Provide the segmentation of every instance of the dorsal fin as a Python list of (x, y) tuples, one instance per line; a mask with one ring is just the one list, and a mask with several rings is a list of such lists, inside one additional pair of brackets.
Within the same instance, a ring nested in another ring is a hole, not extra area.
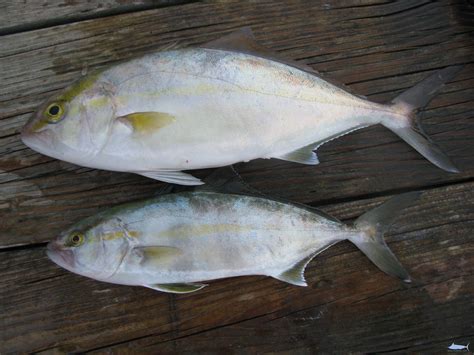
[(224, 50), (249, 54), (292, 66), (312, 74), (320, 75), (316, 70), (305, 64), (283, 58), (276, 52), (268, 48), (257, 43), (252, 31), (250, 27), (244, 27), (240, 29), (217, 39), (209, 42), (201, 46), (203, 48)]
[(353, 93), (351, 89), (344, 84), (328, 78), (308, 65), (294, 60), (284, 58), (279, 54), (271, 49), (257, 43), (252, 30), (250, 27), (244, 27), (240, 29), (223, 36), (215, 40), (206, 43), (200, 46), (201, 48), (216, 49), (244, 53), (267, 59), (291, 66), (317, 76), (334, 85), (350, 93), (363, 99), (367, 99), (365, 96)]
[(289, 204), (302, 209), (309, 211), (334, 222), (341, 223), (339, 220), (316, 208), (301, 203), (295, 202), (279, 197), (271, 196), (251, 186), (245, 182), (233, 165), (222, 167), (215, 170), (207, 177), (203, 180), (205, 184), (200, 186), (194, 187), (194, 190), (201, 191), (210, 191), (222, 193), (227, 193), (250, 196), (264, 198), (282, 203)]
[(221, 37), (206, 43), (202, 46), (203, 48), (224, 50), (248, 53), (258, 53), (257, 55), (272, 55), (276, 54), (269, 49), (257, 43), (254, 36), (252, 29), (249, 27), (244, 27), (240, 29), (225, 35)]

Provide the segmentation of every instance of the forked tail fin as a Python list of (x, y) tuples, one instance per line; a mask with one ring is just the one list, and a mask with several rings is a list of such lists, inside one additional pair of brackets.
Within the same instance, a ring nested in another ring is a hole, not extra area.
[(407, 90), (395, 98), (391, 103), (393, 110), (404, 116), (404, 120), (389, 120), (382, 123), (386, 127), (393, 131), (433, 164), (446, 171), (455, 173), (459, 172), (448, 156), (443, 153), (440, 149), (423, 131), (416, 119), (416, 111), (427, 105), (443, 86), (447, 82), (454, 78), (463, 67), (462, 64), (445, 68), (428, 77), (413, 87)]
[(408, 272), (404, 268), (386, 244), (383, 235), (387, 231), (402, 209), (406, 208), (418, 198), (420, 194), (419, 192), (409, 192), (394, 197), (374, 209), (369, 211), (361, 216), (355, 221), (354, 226), (357, 233), (348, 239), (353, 243), (380, 269), (388, 274), (399, 278), (406, 282), (411, 282)]

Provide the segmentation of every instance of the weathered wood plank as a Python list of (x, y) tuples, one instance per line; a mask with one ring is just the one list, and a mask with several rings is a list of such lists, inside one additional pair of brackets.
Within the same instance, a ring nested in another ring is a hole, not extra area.
[[(133, 346), (161, 352), (216, 350), (275, 351), (328, 351), (341, 350), (377, 351), (404, 348), (438, 351), (447, 347), (441, 340), (466, 337), (473, 332), (462, 316), (472, 312), (472, 299), (464, 295), (472, 293), (472, 269), (463, 269), (467, 274), (461, 277), (453, 272), (458, 264), (450, 264), (449, 255), (459, 244), (446, 244), (441, 248), (447, 235), (459, 234), (465, 239), (473, 218), (467, 217), (468, 227), (450, 223), (433, 216), (423, 216), (427, 225), (412, 227), (413, 233), (421, 227), (428, 234), (442, 230), (437, 240), (418, 244), (410, 266), (422, 259), (431, 280), (407, 290), (394, 283), (386, 284), (382, 275), (368, 280), (354, 275), (362, 270), (344, 270), (339, 263), (359, 268), (363, 259), (362, 272), (375, 271), (351, 246), (342, 245), (327, 252), (311, 266), (312, 280), (325, 276), (307, 295), (299, 289), (287, 293), (278, 281), (255, 278), (228, 280), (212, 283), (218, 289), (196, 299), (169, 297), (138, 289), (125, 291), (123, 287), (103, 285), (95, 288), (96, 283), (58, 270), (45, 259), (41, 249), (18, 250), (22, 257), (9, 253), (8, 269), (17, 268), (9, 283), (26, 274), (33, 286), (14, 288), (26, 313), (14, 312), (12, 303), (5, 303), (9, 331), (13, 322), (22, 327), (17, 334), (8, 333), (5, 344), (14, 344), (7, 349), (45, 349), (76, 350), (91, 349), (142, 337), (130, 344), (117, 346), (117, 350)], [(28, 151), (17, 141), (18, 119), (25, 120), (29, 114), (17, 104), (51, 94), (46, 91), (13, 100), (13, 114), (0, 121), (6, 136), (2, 141), (2, 169), (9, 172), (2, 175), (4, 198), (1, 205), (6, 213), (0, 229), (10, 238), (7, 245), (42, 242), (74, 221), (95, 212), (97, 208), (131, 199), (129, 191), (133, 191), (133, 198), (145, 197), (156, 189), (159, 184), (129, 175), (94, 171), (51, 160)], [(244, 176), (256, 186), (266, 191), (302, 201), (330, 203), (336, 199), (346, 200), (361, 196), (472, 179), (472, 171), (448, 178), (428, 165), (390, 134), (378, 129), (369, 129), (322, 148), (323, 171), (280, 162), (256, 162), (243, 167)], [(352, 67), (355, 72), (366, 67), (374, 68), (370, 57), (376, 57), (376, 65), (381, 65), (369, 78), (360, 80), (344, 68), (344, 73), (357, 91), (383, 101), (422, 77), (424, 73), (410, 73), (437, 67), (420, 65), (417, 59), (440, 54), (432, 43), (427, 52), (420, 51), (415, 40), (400, 52), (405, 54), (399, 57), (381, 56), (386, 47), (372, 43), (369, 51), (362, 47), (351, 48), (351, 43), (341, 43), (341, 51), (329, 57), (316, 57), (327, 70), (339, 75), (338, 68)], [(450, 147), (468, 168), (472, 165), (471, 117), (472, 113), (472, 69), (468, 68), (426, 111), (425, 118), (436, 138), (445, 137), (449, 146), (453, 133), (456, 142)], [(367, 206), (355, 202), (327, 207), (341, 217), (353, 218)], [(54, 293), (53, 303), (41, 302), (39, 316), (30, 302), (31, 296), (45, 289)], [(282, 48), (285, 53), (295, 50), (295, 57), (310, 62), (305, 53), (311, 38), (303, 38), (304, 49)], [(453, 215), (459, 207), (462, 222), (473, 208), (457, 206), (448, 211), (449, 220), (458, 221)], [(398, 73), (397, 63), (404, 60), (404, 55), (413, 56), (408, 61), (409, 70)], [(442, 194), (451, 198), (452, 203), (464, 198), (447, 190)], [(443, 277), (436, 273), (438, 264), (449, 271)], [(331, 283), (332, 273), (346, 275)], [(83, 288), (95, 289), (87, 296), (83, 297)], [(352, 51), (353, 58), (345, 59), (345, 49)], [(451, 255), (462, 260), (472, 260), (462, 255)], [(71, 77), (81, 69), (78, 61)], [(390, 73), (389, 78), (380, 78), (387, 69)], [(239, 310), (234, 314), (227, 314), (226, 309)], [(275, 48), (281, 48), (276, 35)], [(366, 151), (374, 160), (360, 154)], [(416, 326), (420, 318), (425, 320), (421, 326)], [(331, 54), (329, 42), (324, 50)], [(436, 326), (444, 319), (442, 330)], [(46, 326), (41, 319), (50, 319)], [(401, 323), (410, 325), (400, 329)], [(448, 296), (453, 289), (455, 296)]]
[(109, 0), (104, 1), (92, 0), (85, 1), (57, 0), (15, 1), (9, 0), (0, 2), (0, 35), (29, 31), (40, 28), (48, 27), (95, 18), (137, 11), (142, 11), (150, 9), (179, 4), (192, 1), (180, 0), (135, 0), (131, 1)]
[[(473, 334), (472, 324), (466, 320), (474, 310), (474, 246), (472, 232), (474, 224), (474, 183), (466, 183), (428, 190), (413, 206), (403, 211), (388, 235), (387, 242), (410, 272), (414, 280), (413, 285), (406, 285), (380, 272), (350, 243), (344, 242), (328, 250), (311, 262), (305, 274), (310, 287), (301, 288), (263, 277), (245, 277), (215, 281), (198, 293), (180, 296), (165, 294), (142, 288), (106, 284), (72, 274), (59, 268), (46, 258), (43, 246), (0, 252), (0, 314), (0, 352), (55, 350), (68, 351), (104, 350), (114, 344), (113, 350), (138, 349), (155, 352), (241, 351), (245, 352), (280, 351), (330, 352), (351, 350), (355, 352), (390, 351), (402, 348), (441, 351), (454, 339), (466, 339)], [(329, 205), (325, 210), (342, 219), (352, 218), (375, 206), (387, 197)]]
[[(81, 168), (54, 160), (31, 151), (20, 142), (18, 132), (28, 117), (41, 102), (79, 76), (81, 71), (152, 51), (164, 45), (177, 41), (183, 44), (198, 44), (245, 25), (252, 25), (259, 40), (290, 58), (301, 60), (351, 86), (358, 93), (368, 95), (378, 101), (385, 102), (441, 66), (472, 62), (471, 29), (460, 16), (462, 7), (441, 2), (414, 4), (410, 1), (388, 3), (375, 1), (360, 7), (358, 3), (346, 2), (330, 5), (323, 2), (279, 1), (264, 1), (252, 4), (235, 1), (221, 3), (191, 4), (107, 17), (6, 36), (0, 42), (0, 190), (0, 247), (44, 242), (72, 223), (106, 206), (152, 195), (162, 184), (136, 176)], [(380, 127), (366, 129), (329, 143), (319, 150), (322, 165), (316, 167), (299, 165), (275, 160), (250, 162), (241, 168), (243, 177), (257, 188), (269, 193), (317, 205), (364, 196), (378, 195), (401, 189), (411, 189), (471, 180), (474, 172), (473, 112), (474, 104), (474, 65), (471, 64), (432, 102), (423, 115), (427, 130), (463, 170), (463, 174), (448, 174), (434, 167), (391, 133)], [(37, 225), (47, 226), (38, 230)]]
[[(473, 173), (474, 168), (473, 115), (474, 111), (473, 8), (468, 3), (396, 1), (280, 1), (196, 3), (157, 9), (150, 8), (182, 1), (105, 1), (101, 9), (96, 1), (81, 2), (56, 0), (37, 10), (47, 2), (9, 2), (0, 4), (0, 33), (13, 33), (0, 38), (0, 248), (34, 244), (0, 251), (0, 353), (23, 351), (72, 351), (123, 352), (131, 349), (164, 353), (189, 352), (357, 352), (408, 351), (443, 352), (453, 340), (464, 344), (473, 339), (474, 329), (468, 318), (474, 312)], [(45, 257), (43, 243), (76, 221), (110, 205), (153, 195), (162, 184), (137, 176), (81, 168), (40, 155), (26, 148), (18, 138), (19, 129), (40, 103), (78, 77), (82, 71), (153, 51), (176, 40), (183, 45), (201, 43), (242, 26), (251, 25), (260, 41), (286, 57), (304, 62), (376, 101), (385, 102), (438, 68), (453, 64), (468, 63), (460, 75), (423, 111), (425, 128), (463, 170), (462, 175), (447, 174), (435, 168), (388, 131), (375, 126), (327, 144), (320, 149), (321, 166), (309, 167), (278, 161), (256, 161), (238, 167), (245, 179), (264, 192), (323, 206), (326, 211), (344, 220), (353, 219), (393, 194), (404, 190), (427, 189), (419, 203), (404, 212), (391, 230), (388, 242), (415, 279), (414, 285), (406, 286), (380, 272), (349, 243), (342, 243), (324, 252), (311, 263), (306, 274), (310, 287), (301, 289), (269, 278), (247, 277), (216, 281), (199, 293), (182, 296), (167, 295), (145, 289), (105, 284), (74, 275), (55, 266)], [(27, 11), (35, 16), (21, 16)]]

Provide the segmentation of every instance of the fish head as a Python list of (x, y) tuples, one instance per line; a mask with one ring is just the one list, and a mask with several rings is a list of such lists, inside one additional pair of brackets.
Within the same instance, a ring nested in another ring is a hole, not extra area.
[(106, 280), (112, 277), (117, 271), (131, 247), (130, 242), (127, 238), (123, 228), (114, 221), (100, 221), (100, 218), (94, 217), (78, 223), (59, 235), (55, 239), (48, 243), (47, 250), (47, 254), (50, 259), (58, 265), (69, 271), (85, 276), (100, 280)]
[(114, 86), (102, 75), (95, 73), (82, 78), (53, 97), (46, 101), (30, 119), (22, 129), (21, 138), (25, 145), (41, 153), (52, 157), (85, 166), (100, 150), (105, 145), (109, 131), (115, 115), (114, 93)]

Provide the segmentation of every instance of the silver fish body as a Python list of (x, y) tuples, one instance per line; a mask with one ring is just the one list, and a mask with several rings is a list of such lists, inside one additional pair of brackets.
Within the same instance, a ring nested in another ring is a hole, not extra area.
[[(375, 104), (349, 94), (316, 76), (287, 65), (242, 53), (199, 48), (153, 54), (143, 58), (120, 65), (104, 73), (104, 77), (114, 83), (120, 82), (124, 76), (129, 78), (118, 84), (115, 93), (117, 99), (115, 115), (120, 117), (135, 112), (165, 112), (176, 118), (172, 124), (141, 136), (139, 141), (121, 126), (113, 126), (109, 138), (102, 150), (102, 154), (135, 170), (160, 168), (172, 170), (179, 170), (221, 166), (254, 159), (279, 157), (308, 145), (356, 128), (377, 123), (386, 116), (396, 115), (383, 105)], [(119, 146), (131, 153), (127, 158), (116, 153)]]
[[(367, 254), (365, 245), (376, 243), (368, 235), (380, 227), (368, 228), (367, 222), (349, 226), (304, 208), (263, 198), (210, 192), (188, 192), (168, 195), (115, 208), (81, 222), (64, 233), (48, 245), (48, 255), (54, 262), (73, 272), (107, 282), (129, 285), (140, 285), (170, 292), (169, 285), (194, 285), (192, 291), (199, 287), (194, 282), (246, 275), (267, 275), (300, 286), (306, 286), (303, 274), (306, 264), (316, 255), (338, 241), (350, 239)], [(385, 271), (407, 280), (408, 274), (384, 245), (383, 258), (374, 258), (368, 253), (369, 258)], [(383, 259), (390, 260), (390, 268), (384, 269)], [(80, 244), (74, 245), (71, 238), (81, 239)]]
[(199, 180), (180, 171), (202, 168), (216, 167), (259, 158), (277, 158), (307, 164), (315, 164), (319, 162), (314, 150), (326, 141), (363, 127), (380, 123), (391, 129), (438, 166), (450, 171), (456, 171), (449, 159), (413, 129), (413, 111), (426, 103), (443, 84), (459, 70), (450, 68), (438, 73), (438, 81), (429, 80), (401, 95), (388, 105), (374, 103), (350, 93), (324, 80), (312, 72), (252, 53), (215, 48), (195, 48), (153, 53), (112, 67), (84, 78), (47, 102), (23, 129), (22, 138), (25, 144), (47, 155), (89, 167), (132, 172), (165, 181), (188, 185), (201, 184)]

